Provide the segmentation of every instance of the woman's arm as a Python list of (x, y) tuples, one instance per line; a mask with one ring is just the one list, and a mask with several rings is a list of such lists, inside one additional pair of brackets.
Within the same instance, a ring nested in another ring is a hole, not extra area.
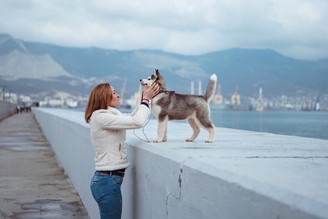
[(109, 110), (104, 110), (97, 112), (97, 113), (92, 119), (99, 124), (100, 124), (101, 128), (106, 129), (116, 130), (129, 129), (141, 128), (145, 125), (149, 118), (151, 113), (150, 109), (146, 106), (142, 104), (140, 104), (135, 110), (134, 114), (115, 114)]

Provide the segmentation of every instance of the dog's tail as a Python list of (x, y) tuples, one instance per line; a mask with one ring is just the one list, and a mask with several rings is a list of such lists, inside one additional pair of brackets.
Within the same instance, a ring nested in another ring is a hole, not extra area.
[(210, 78), (210, 80), (207, 86), (207, 87), (204, 97), (207, 102), (210, 103), (215, 93), (217, 80), (217, 76), (216, 74), (212, 74)]

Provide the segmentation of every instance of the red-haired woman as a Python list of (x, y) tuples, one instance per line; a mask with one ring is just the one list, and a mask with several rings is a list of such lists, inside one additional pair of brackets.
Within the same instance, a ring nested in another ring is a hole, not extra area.
[(158, 83), (154, 83), (153, 86), (143, 91), (141, 103), (135, 108), (131, 114), (122, 114), (117, 108), (119, 105), (119, 96), (113, 87), (108, 83), (102, 83), (95, 86), (91, 91), (85, 113), (85, 120), (90, 126), (90, 134), (95, 153), (95, 173), (91, 181), (91, 192), (99, 207), (101, 218), (121, 218), (122, 208), (122, 203), (121, 186), (125, 170), (129, 165), (127, 157), (127, 153), (125, 144), (126, 132), (127, 129), (133, 129), (143, 127), (149, 119), (151, 112), (149, 106), (149, 102), (159, 91)]

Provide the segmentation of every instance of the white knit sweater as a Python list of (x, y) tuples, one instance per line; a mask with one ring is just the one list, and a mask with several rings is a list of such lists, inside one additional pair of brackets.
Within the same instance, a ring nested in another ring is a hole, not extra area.
[(151, 113), (150, 109), (146, 105), (141, 104), (130, 114), (122, 114), (119, 110), (110, 107), (106, 110), (98, 110), (93, 112), (90, 119), (90, 134), (92, 143), (94, 147), (95, 155), (95, 164), (96, 170), (101, 171), (109, 171), (127, 168), (129, 164), (127, 157), (127, 152), (125, 144), (126, 134), (126, 130), (129, 129), (141, 128), (145, 125)]

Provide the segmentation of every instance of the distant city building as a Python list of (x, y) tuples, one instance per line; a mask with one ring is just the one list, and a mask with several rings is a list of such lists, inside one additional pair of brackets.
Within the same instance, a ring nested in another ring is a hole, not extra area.
[(240, 96), (238, 92), (238, 86), (236, 86), (234, 94), (231, 96), (231, 105), (240, 105)]
[(191, 94), (194, 95), (195, 94), (194, 85), (194, 81), (191, 81)]
[(262, 88), (259, 88), (259, 95), (257, 101), (256, 111), (263, 111), (264, 109), (264, 103), (262, 91)]
[(219, 83), (217, 93), (214, 95), (213, 100), (213, 104), (219, 104), (219, 105), (223, 104), (223, 97), (221, 93), (221, 86)]
[(198, 84), (198, 95), (202, 95), (202, 83), (199, 79)]

